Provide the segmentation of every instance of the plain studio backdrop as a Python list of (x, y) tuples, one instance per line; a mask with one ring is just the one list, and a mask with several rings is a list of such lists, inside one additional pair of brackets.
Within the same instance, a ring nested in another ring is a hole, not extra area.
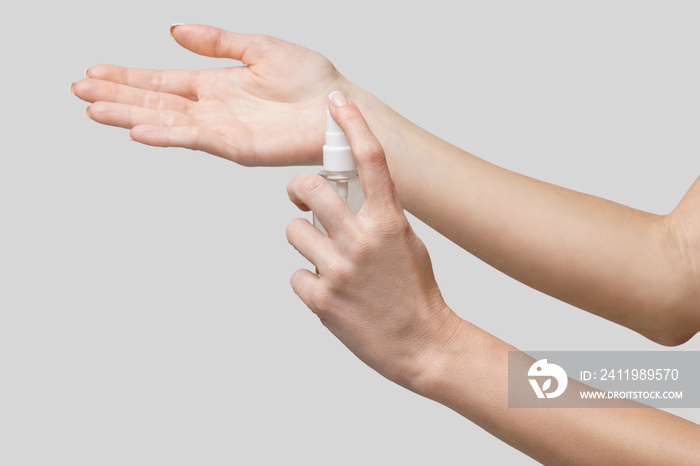
[[(194, 69), (233, 66), (238, 62), (199, 57), (181, 48), (167, 33), (172, 22), (205, 23), (240, 32), (273, 35), (324, 53), (346, 77), (372, 92), (413, 121), (454, 144), (511, 170), (662, 215), (672, 210), (700, 172), (700, 90), (698, 6), (696, 2), (595, 1), (580, 3), (549, 1), (421, 2), (137, 1), (15, 3), (0, 32), (3, 46), (3, 145), (0, 172), (0, 465), (183, 465), (528, 464), (533, 461), (446, 408), (392, 384), (362, 364), (326, 330), (290, 289), (289, 278), (296, 269), (310, 266), (285, 240), (285, 225), (299, 213), (287, 199), (285, 185), (296, 173), (320, 171), (318, 167), (246, 168), (207, 154), (180, 149), (150, 148), (128, 140), (126, 130), (98, 125), (82, 116), (86, 105), (67, 91), (91, 64), (110, 63), (133, 67)], [(700, 350), (700, 336), (679, 348), (665, 349), (631, 331), (534, 291), (494, 270), (411, 217), (431, 254), (438, 282), (448, 304), (462, 317), (524, 350)], [(700, 409), (677, 409), (675, 413), (698, 423)]]

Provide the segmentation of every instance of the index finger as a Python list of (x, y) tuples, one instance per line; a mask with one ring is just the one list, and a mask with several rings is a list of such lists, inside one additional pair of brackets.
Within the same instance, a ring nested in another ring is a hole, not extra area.
[(395, 207), (399, 205), (393, 181), (390, 175), (384, 151), (380, 143), (371, 131), (364, 118), (355, 104), (347, 100), (340, 92), (336, 91), (331, 94), (331, 102), (329, 108), (331, 115), (344, 132), (350, 145), (357, 164), (361, 184), (367, 203), (377, 205), (391, 205)]
[(85, 73), (88, 78), (104, 80), (141, 89), (173, 94), (195, 100), (197, 96), (196, 87), (198, 71), (182, 70), (162, 70), (127, 68), (115, 65), (101, 64), (89, 68)]

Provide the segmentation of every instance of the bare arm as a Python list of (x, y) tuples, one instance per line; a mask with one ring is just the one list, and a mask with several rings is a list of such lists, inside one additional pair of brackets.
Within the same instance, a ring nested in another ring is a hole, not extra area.
[(324, 57), (305, 48), (269, 37), (237, 34), (206, 26), (182, 25), (171, 31), (176, 41), (198, 54), (240, 60), (245, 66), (200, 71), (138, 70), (100, 64), (87, 70), (88, 77), (71, 86), (72, 93), (93, 104), (86, 113), (100, 123), (129, 128), (133, 140), (157, 146), (177, 146), (206, 151), (245, 165), (283, 165), (320, 163), (326, 97), (330, 91), (338, 88), (357, 102), (386, 151), (399, 196), (406, 209), (473, 254), (525, 284), (639, 332), (657, 342), (670, 345), (683, 343), (700, 329), (700, 182), (696, 183), (678, 208), (668, 216), (657, 216), (529, 178), (503, 169), (450, 145), (406, 120), (372, 95), (349, 82)]
[(329, 234), (327, 238), (302, 218), (289, 224), (287, 235), (291, 244), (317, 268), (318, 275), (306, 270), (298, 270), (290, 279), (294, 290), (330, 331), (363, 361), (389, 379), (456, 411), (512, 446), (546, 464), (697, 464), (700, 459), (700, 426), (652, 408), (508, 408), (508, 354), (515, 348), (461, 319), (445, 304), (436, 285), (426, 249), (410, 228), (391, 180), (381, 147), (371, 134), (352, 102), (337, 107), (331, 104), (332, 115), (345, 131), (358, 161), (361, 182), (367, 198), (366, 205), (354, 216), (330, 186), (317, 176), (301, 175), (293, 179), (288, 186), (290, 199), (303, 210), (313, 210)]
[(406, 120), (366, 91), (356, 90), (358, 103), (378, 138), (386, 149), (388, 161), (403, 207), (474, 255), (514, 278), (538, 290), (632, 329), (659, 343), (675, 346), (691, 338), (700, 328), (700, 182), (696, 182), (678, 207), (668, 216), (658, 216), (530, 178), (491, 164), (443, 141)]
[(443, 363), (425, 370), (425, 377), (417, 388), (417, 392), (456, 411), (507, 443), (544, 464), (612, 464), (698, 464), (700, 452), (697, 447), (700, 441), (700, 426), (660, 410), (649, 408), (508, 408), (508, 352), (515, 348), (463, 320), (451, 341), (443, 347), (433, 359)]

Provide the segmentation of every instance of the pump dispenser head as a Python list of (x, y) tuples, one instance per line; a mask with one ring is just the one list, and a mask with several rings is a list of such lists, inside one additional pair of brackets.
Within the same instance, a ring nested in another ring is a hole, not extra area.
[(327, 119), (326, 142), (323, 148), (323, 161), (324, 169), (328, 171), (352, 171), (358, 169), (349, 144), (343, 131), (337, 123), (333, 119), (329, 111), (327, 109)]

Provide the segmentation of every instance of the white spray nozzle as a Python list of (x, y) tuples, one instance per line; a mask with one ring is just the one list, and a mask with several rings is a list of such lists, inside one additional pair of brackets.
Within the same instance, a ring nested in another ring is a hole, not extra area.
[(327, 119), (326, 142), (323, 148), (323, 161), (324, 169), (328, 171), (349, 171), (356, 170), (357, 166), (349, 144), (345, 135), (341, 128), (333, 119), (327, 109)]

